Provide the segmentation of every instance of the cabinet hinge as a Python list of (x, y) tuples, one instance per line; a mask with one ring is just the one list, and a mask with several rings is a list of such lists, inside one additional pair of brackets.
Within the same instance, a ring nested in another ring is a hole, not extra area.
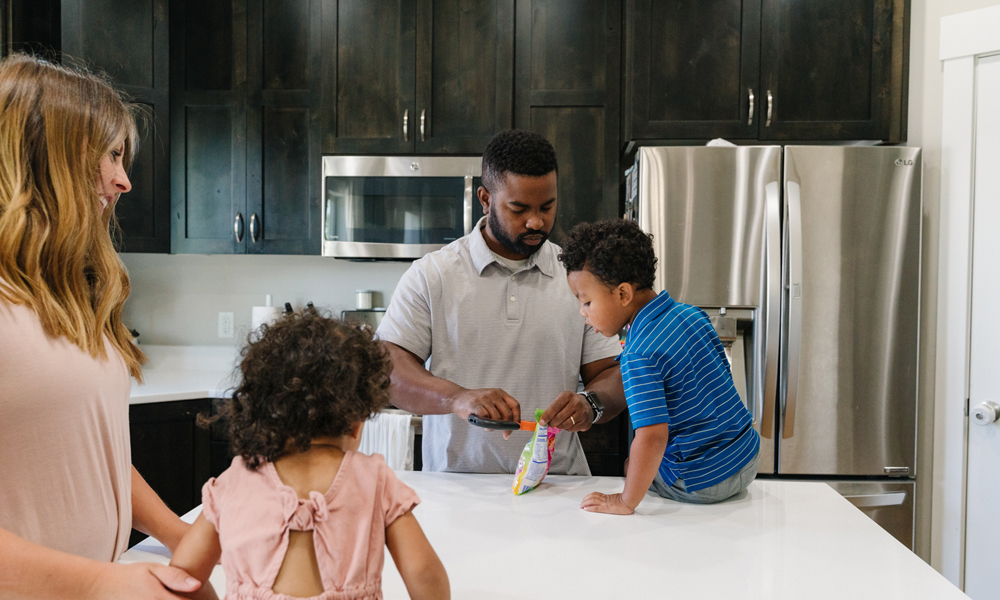
[(970, 415), (970, 399), (966, 397), (965, 401), (964, 412), (964, 416), (967, 417)]

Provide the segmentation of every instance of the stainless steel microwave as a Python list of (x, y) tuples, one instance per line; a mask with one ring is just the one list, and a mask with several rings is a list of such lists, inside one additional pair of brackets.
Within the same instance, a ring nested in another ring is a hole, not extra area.
[(324, 156), (322, 163), (323, 210), (322, 214), (323, 256), (354, 259), (417, 259), (469, 233), (483, 211), (475, 194), (481, 175), (481, 157), (346, 156)]

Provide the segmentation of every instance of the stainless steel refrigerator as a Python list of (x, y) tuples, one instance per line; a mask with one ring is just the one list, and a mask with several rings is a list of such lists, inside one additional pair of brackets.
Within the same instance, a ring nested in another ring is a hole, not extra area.
[(781, 146), (700, 147), (640, 147), (633, 167), (626, 174), (626, 215), (652, 234), (658, 259), (656, 286), (679, 301), (701, 307), (710, 315), (730, 358), (736, 386), (752, 414), (762, 442), (761, 477), (825, 481), (912, 549), (914, 513), (921, 211), (921, 150), (907, 147)]

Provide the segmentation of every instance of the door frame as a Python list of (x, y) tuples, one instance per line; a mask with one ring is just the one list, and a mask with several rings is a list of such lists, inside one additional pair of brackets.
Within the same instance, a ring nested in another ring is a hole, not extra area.
[(976, 67), (979, 57), (1000, 52), (1000, 6), (995, 6), (941, 18), (939, 55), (943, 68), (940, 212), (937, 335), (936, 345), (932, 508), (931, 513), (931, 565), (963, 590), (964, 582), (969, 390), (973, 207), (974, 201)]

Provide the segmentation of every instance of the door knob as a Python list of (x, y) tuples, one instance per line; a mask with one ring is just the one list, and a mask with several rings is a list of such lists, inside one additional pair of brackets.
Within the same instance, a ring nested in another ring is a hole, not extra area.
[(970, 415), (974, 423), (981, 425), (987, 425), (997, 420), (1000, 416), (1000, 405), (991, 401), (987, 401), (980, 404), (971, 410)]

